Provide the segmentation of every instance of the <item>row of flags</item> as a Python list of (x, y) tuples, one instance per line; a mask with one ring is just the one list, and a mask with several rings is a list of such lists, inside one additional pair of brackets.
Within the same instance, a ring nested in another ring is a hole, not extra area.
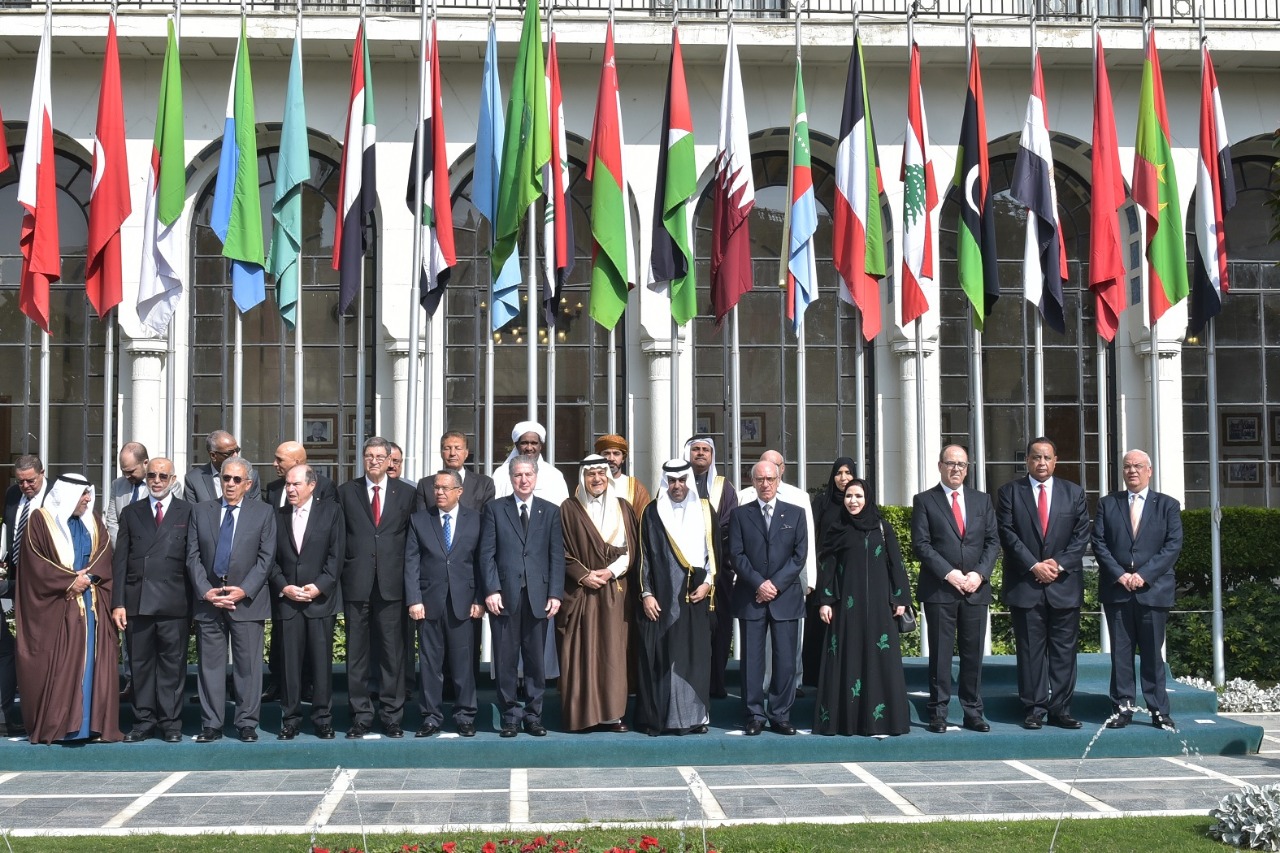
[[(520, 239), (522, 219), (542, 197), (544, 249), (542, 303), (548, 325), (575, 260), (562, 97), (554, 30), (548, 32), (546, 59), (538, 3), (526, 3), (509, 100), (503, 113), (495, 24), (490, 22), (481, 91), (472, 200), (492, 232), (491, 326), (496, 331), (520, 313)], [(1195, 212), (1195, 274), (1189, 282), (1155, 32), (1146, 37), (1132, 195), (1145, 214), (1151, 323), (1191, 293), (1191, 331), (1217, 315), (1228, 288), (1223, 218), (1236, 199), (1220, 99), (1208, 47), (1203, 48), (1200, 151)], [(290, 62), (269, 248), (263, 247), (252, 76), (247, 32), (243, 18), (229, 92), (211, 223), (231, 264), (234, 302), (242, 313), (265, 301), (265, 272), (276, 278), (276, 306), (292, 328), (300, 289), (301, 188), (310, 178), (299, 25)], [(857, 306), (866, 341), (882, 331), (880, 283), (886, 275), (885, 230), (879, 202), (883, 190), (860, 38), (855, 34), (849, 61), (837, 149), (832, 253), (842, 298)], [(187, 266), (184, 241), (176, 229), (185, 201), (185, 164), (180, 60), (174, 22), (170, 18), (146, 195), (138, 313), (143, 326), (163, 336), (181, 295)], [(621, 98), (610, 19), (585, 176), (591, 184), (591, 317), (606, 329), (617, 325), (639, 276), (627, 196)], [(684, 325), (698, 313), (689, 208), (697, 189), (694, 134), (678, 31), (673, 25), (646, 282), (670, 297), (673, 322)], [(743, 82), (732, 23), (727, 40), (712, 198), (710, 302), (718, 324), (754, 285), (749, 223), (755, 199)], [(1064, 332), (1065, 249), (1058, 212), (1043, 76), (1038, 52), (1010, 195), (1028, 211), (1023, 292), (1048, 327)], [(49, 331), (49, 285), (60, 277), (50, 97), (49, 20), (47, 15), (37, 62), (18, 196), (23, 207), (20, 309), (43, 330)], [(119, 229), (130, 214), (115, 18), (109, 23), (93, 155), (86, 288), (100, 318), (121, 302)], [(1000, 295), (979, 51), (969, 37), (968, 81), (953, 182), (960, 196), (957, 275), (979, 331)], [(417, 129), (406, 201), (422, 229), (421, 303), (434, 314), (456, 262), (435, 20), (423, 55), (422, 126)], [(372, 70), (362, 21), (355, 37), (332, 265), (340, 274), (340, 307), (345, 313), (359, 292), (376, 194), (376, 132)], [(929, 150), (918, 46), (912, 42), (902, 171), (903, 256), (898, 319), (904, 327), (925, 317), (937, 302), (937, 214), (940, 200)], [(1112, 341), (1127, 300), (1118, 211), (1125, 197), (1101, 38), (1096, 39), (1090, 285), (1096, 296), (1098, 335)], [(798, 336), (806, 309), (817, 297), (815, 237), (817, 216), (801, 58), (797, 53), (788, 188), (779, 283), (786, 288), (786, 314)], [(0, 143), (0, 170), (9, 168), (7, 149)]]

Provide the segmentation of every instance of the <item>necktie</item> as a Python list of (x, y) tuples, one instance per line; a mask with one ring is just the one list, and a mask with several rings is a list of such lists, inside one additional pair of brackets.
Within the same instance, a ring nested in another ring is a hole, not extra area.
[(1130, 493), (1130, 518), (1132, 534), (1136, 538), (1139, 529), (1142, 510), (1142, 506), (1138, 495)]
[(1038, 487), (1039, 491), (1038, 500), (1038, 512), (1042, 536), (1047, 536), (1049, 516), (1048, 498), (1045, 484), (1041, 483)]
[(238, 506), (227, 506), (220, 529), (213, 562), (211, 583), (215, 583), (220, 587), (225, 585), (229, 570), (234, 532), (234, 513)]
[(130, 503), (135, 502), (139, 500), (141, 496), (140, 492), (141, 488), (141, 484), (135, 484), (132, 489), (131, 494)]
[(162, 524), (164, 516), (162, 503), (158, 502), (155, 505), (155, 521), (157, 528)]
[(952, 500), (951, 505), (952, 511), (959, 534), (962, 538), (965, 534), (965, 527), (963, 513), (959, 503), (959, 492), (956, 491), (952, 493)]
[(453, 538), (451, 522), (451, 515), (445, 514), (443, 518), (443, 535), (446, 552), (451, 552)]
[(300, 507), (294, 510), (292, 529), (296, 548), (300, 550), (306, 527), (305, 518), (305, 509)]
[(10, 556), (10, 563), (16, 569), (18, 564), (27, 523), (30, 505), (30, 501), (24, 499), (20, 515), (16, 525), (15, 533), (13, 541), (13, 552)]
[(373, 494), (372, 503), (372, 514), (375, 527), (379, 525), (381, 512), (379, 493), (380, 487), (376, 485), (372, 487)]
[(770, 531), (771, 523), (772, 506), (769, 504), (764, 504), (762, 508), (763, 518), (766, 531)]
[(529, 527), (528, 504), (520, 504), (520, 515), (523, 531), (527, 535)]

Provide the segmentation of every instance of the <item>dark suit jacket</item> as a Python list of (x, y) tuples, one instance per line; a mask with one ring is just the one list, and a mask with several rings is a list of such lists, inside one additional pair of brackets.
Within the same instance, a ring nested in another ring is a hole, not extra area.
[(452, 551), (445, 550), (440, 512), (436, 507), (414, 513), (410, 520), (406, 542), (405, 565), (405, 601), (407, 606), (425, 604), (427, 618), (438, 619), (442, 616), (446, 600), (451, 601), (454, 619), (463, 620), (470, 618), (470, 605), (482, 603), (480, 571), (481, 514), (459, 503), (453, 533)]
[(536, 496), (532, 498), (528, 535), (523, 532), (515, 496), (511, 495), (487, 503), (483, 513), (480, 557), (483, 597), (502, 592), (505, 611), (515, 608), (516, 597), (524, 586), (534, 613), (539, 617), (543, 616), (548, 598), (562, 599), (565, 571), (563, 534), (559, 506)]
[(160, 526), (156, 526), (149, 498), (126, 505), (118, 518), (119, 526), (113, 556), (113, 573), (112, 608), (125, 608), (127, 616), (187, 617), (192, 611), (192, 594), (187, 572), (187, 545), (192, 505), (184, 500), (173, 498)]
[[(745, 620), (761, 620), (768, 615), (777, 620), (800, 619), (804, 614), (804, 568), (809, 546), (803, 508), (776, 499), (772, 519), (767, 533), (758, 501), (737, 507), (729, 518), (729, 555), (738, 579), (733, 596), (733, 615)], [(771, 580), (779, 593), (773, 600), (765, 604), (756, 603), (755, 597), (757, 590), (766, 580)]]
[[(13, 542), (19, 507), (22, 497), (20, 487), (15, 483), (6, 490), (3, 514), (5, 552), (7, 561), (12, 569), (16, 556)], [(7, 579), (0, 581), (0, 597), (13, 597), (16, 593), (15, 586), (16, 579), (11, 571)], [(51, 483), (46, 471), (44, 487), (33, 499), (31, 510), (41, 507)], [(28, 519), (29, 524), (31, 515), (29, 510)]]
[(380, 500), (381, 512), (379, 525), (374, 525), (366, 478), (362, 476), (342, 484), (338, 489), (338, 502), (345, 520), (346, 534), (345, 560), (341, 574), (343, 599), (347, 602), (370, 601), (375, 579), (382, 599), (388, 601), (403, 601), (405, 540), (409, 517), (413, 514), (415, 495), (414, 486), (395, 478), (385, 478), (386, 489)]
[[(1151, 607), (1171, 608), (1175, 601), (1175, 583), (1174, 568), (1181, 550), (1183, 534), (1179, 503), (1170, 496), (1150, 490), (1145, 503), (1136, 541), (1132, 533), (1129, 516), (1128, 490), (1120, 490), (1101, 499), (1093, 528), (1092, 543), (1099, 570), (1099, 596), (1103, 603), (1122, 603), (1134, 598), (1141, 604)], [(1147, 585), (1132, 593), (1118, 584), (1119, 577), (1126, 572), (1137, 572)]]
[[(1042, 534), (1038, 508), (1038, 491), (1033, 489), (1027, 475), (1003, 485), (998, 493), (997, 524), (1004, 555), (1003, 566), (1002, 599), (1007, 606), (1027, 608), (1035, 606), (1042, 601), (1055, 608), (1077, 608), (1083, 605), (1084, 588), (1082, 560), (1089, 539), (1091, 526), (1084, 490), (1076, 484), (1054, 476), (1050, 498), (1047, 536)], [(1049, 558), (1055, 559), (1062, 570), (1056, 580), (1047, 585), (1037, 581), (1030, 568), (1036, 563)]]
[[(999, 550), (996, 514), (990, 498), (986, 493), (964, 486), (962, 490), (966, 514), (966, 529), (962, 540), (943, 488), (940, 484), (915, 496), (913, 502), (912, 528), (913, 549), (921, 564), (919, 575), (917, 596), (920, 602), (945, 603), (963, 598), (971, 604), (989, 604), (993, 598), (989, 581)], [(966, 574), (973, 570), (987, 580), (973, 593), (963, 597), (944, 577), (955, 568)]]
[[(485, 475), (466, 471), (463, 480), (463, 492), (459, 504), (481, 513), (487, 503), (495, 498), (495, 485), (493, 480)], [(416, 510), (421, 511), (435, 506), (434, 493), (434, 473), (418, 481), (416, 493)]]
[[(294, 508), (290, 505), (276, 509), (276, 536), (273, 567), (270, 576), (271, 593), (276, 599), (279, 617), (283, 619), (294, 618), (300, 614), (310, 618), (333, 616), (339, 612), (341, 600), (339, 585), (341, 568), (345, 555), (345, 528), (338, 505), (332, 501), (324, 501), (314, 498), (319, 492), (318, 487), (314, 494), (302, 544), (295, 543), (292, 524)], [(286, 585), (303, 586), (314, 583), (322, 594), (320, 598), (304, 603), (279, 596)]]
[(197, 505), (192, 509), (187, 545), (187, 568), (195, 599), (194, 614), (196, 620), (210, 621), (227, 612), (233, 621), (265, 621), (271, 617), (270, 592), (267, 582), (274, 560), (276, 545), (276, 514), (262, 502), (246, 496), (239, 505), (227, 581), (228, 585), (242, 588), (247, 596), (237, 604), (234, 611), (221, 611), (204, 600), (204, 596), (213, 587), (207, 569), (212, 569), (223, 516), (221, 501), (208, 501)]
[[(219, 499), (219, 491), (214, 482), (215, 475), (211, 462), (193, 467), (186, 475), (183, 482), (183, 494), (185, 499), (192, 503), (200, 503), (211, 500)], [(256, 469), (250, 468), (251, 486), (245, 495), (245, 499), (258, 499), (260, 495), (260, 483)]]
[[(278, 478), (266, 486), (262, 493), (262, 500), (274, 509), (280, 509), (285, 489), (285, 478)], [(313, 499), (318, 501), (337, 502), (336, 487), (332, 480), (326, 476), (317, 473), (317, 480), (316, 487), (313, 493)]]

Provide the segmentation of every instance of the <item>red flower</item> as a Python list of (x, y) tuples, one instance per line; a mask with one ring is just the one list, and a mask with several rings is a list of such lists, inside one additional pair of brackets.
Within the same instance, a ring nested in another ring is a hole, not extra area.
[(655, 837), (644, 835), (641, 839), (639, 846), (641, 850), (660, 849), (660, 843)]
[(311, 853), (329, 853), (329, 850), (327, 848), (323, 848), (313, 847)]
[[(457, 845), (456, 842), (451, 841), (442, 843), (442, 849), (443, 853), (455, 853)], [(416, 844), (412, 847), (406, 845), (402, 848), (406, 851), (417, 851), (418, 848)]]
[(492, 841), (486, 841), (482, 847), (482, 853), (496, 853), (497, 849), (496, 844)]

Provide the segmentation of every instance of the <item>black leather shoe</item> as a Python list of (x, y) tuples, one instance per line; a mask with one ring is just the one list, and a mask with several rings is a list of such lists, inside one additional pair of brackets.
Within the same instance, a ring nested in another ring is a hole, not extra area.
[(238, 729), (238, 739), (243, 742), (257, 742), (259, 738), (256, 729), (250, 726), (245, 726)]
[(1127, 727), (1132, 720), (1132, 714), (1128, 713), (1121, 713), (1115, 715), (1106, 722), (1105, 727), (1109, 729), (1122, 729)]
[(1152, 725), (1159, 729), (1171, 731), (1176, 731), (1176, 722), (1169, 716), (1160, 712), (1152, 711)]
[(182, 742), (182, 735), (180, 731), (172, 731), (164, 733), (163, 740), (166, 743), (178, 743)]
[(534, 721), (526, 721), (523, 725), (525, 732), (534, 737), (543, 737), (547, 735), (547, 730), (540, 722)]
[(335, 731), (332, 725), (319, 725), (315, 727), (315, 734), (317, 738), (329, 740), (335, 738)]
[(934, 717), (929, 722), (927, 726), (927, 731), (934, 733), (944, 733), (947, 731), (948, 725), (946, 718)]
[(135, 728), (124, 735), (123, 740), (124, 743), (138, 743), (148, 740), (152, 735), (152, 731), (139, 729)]
[(1043, 726), (1043, 721), (1040, 715), (1032, 713), (1026, 716), (1022, 724), (1022, 728), (1029, 730), (1040, 730)]
[(745, 723), (744, 727), (746, 736), (758, 736), (763, 730), (763, 720), (753, 718)]
[(194, 739), (196, 743), (210, 743), (222, 739), (224, 735), (222, 730), (209, 727), (204, 727), (201, 731)]
[(277, 740), (286, 741), (295, 739), (299, 733), (297, 726), (287, 725), (283, 725), (277, 736)]
[(696, 735), (707, 734), (709, 730), (708, 724), (700, 724), (690, 728), (689, 732)]
[(518, 727), (515, 723), (503, 725), (499, 733), (501, 738), (515, 738), (518, 733)]
[(990, 726), (985, 719), (978, 717), (973, 718), (964, 719), (963, 728), (980, 733), (986, 733), (990, 731)]
[(1078, 729), (1082, 728), (1082, 723), (1068, 714), (1050, 714), (1048, 717), (1048, 724), (1059, 728), (1068, 729)]
[(365, 723), (352, 723), (346, 734), (346, 739), (357, 739), (362, 738), (369, 733), (369, 727)]
[(457, 723), (457, 733), (462, 737), (469, 738), (474, 737), (476, 733), (476, 729), (474, 723)]
[(772, 721), (770, 727), (775, 733), (788, 736), (797, 734), (794, 726), (787, 721)]
[(440, 730), (440, 725), (433, 723), (424, 723), (415, 733), (415, 738), (425, 738), (437, 734)]
[(392, 723), (384, 726), (383, 731), (388, 738), (399, 739), (404, 737), (404, 731), (400, 724)]

